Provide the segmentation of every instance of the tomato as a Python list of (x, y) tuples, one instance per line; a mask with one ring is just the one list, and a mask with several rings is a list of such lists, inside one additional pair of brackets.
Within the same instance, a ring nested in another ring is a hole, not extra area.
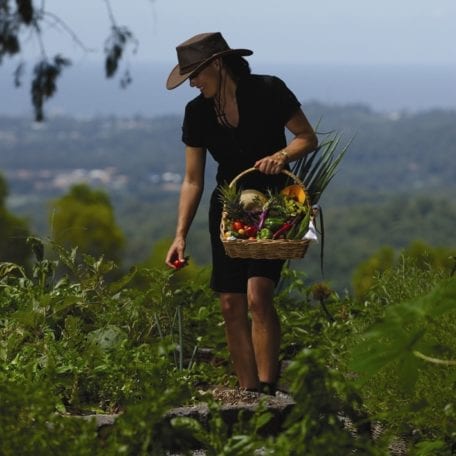
[(244, 226), (245, 234), (245, 235), (250, 238), (251, 237), (255, 237), (257, 233), (257, 229), (255, 226), (251, 226), (248, 225)]
[(232, 228), (233, 230), (238, 232), (239, 230), (243, 228), (243, 225), (241, 221), (237, 220), (234, 220), (232, 224)]
[(177, 259), (173, 261), (173, 267), (177, 270), (181, 269), (182, 268), (188, 264), (188, 258), (181, 260), (177, 258)]

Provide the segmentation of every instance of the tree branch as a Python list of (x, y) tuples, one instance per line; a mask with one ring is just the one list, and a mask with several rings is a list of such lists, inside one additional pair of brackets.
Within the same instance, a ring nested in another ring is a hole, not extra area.
[(53, 13), (49, 12), (44, 12), (43, 16), (43, 20), (48, 17), (54, 20), (54, 24), (48, 23), (53, 26), (60, 26), (63, 30), (63, 31), (67, 33), (76, 44), (85, 52), (94, 52), (94, 49), (91, 49), (86, 46), (77, 35), (66, 22)]

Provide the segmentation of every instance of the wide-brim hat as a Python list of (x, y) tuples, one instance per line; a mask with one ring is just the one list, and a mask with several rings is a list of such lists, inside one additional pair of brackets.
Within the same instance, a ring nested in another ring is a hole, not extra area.
[(219, 31), (212, 33), (204, 33), (196, 35), (182, 43), (176, 47), (178, 63), (173, 69), (168, 77), (166, 84), (167, 89), (171, 90), (177, 87), (212, 60), (218, 57), (230, 54), (237, 54), (243, 56), (247, 56), (253, 54), (252, 50), (244, 49), (231, 49)]

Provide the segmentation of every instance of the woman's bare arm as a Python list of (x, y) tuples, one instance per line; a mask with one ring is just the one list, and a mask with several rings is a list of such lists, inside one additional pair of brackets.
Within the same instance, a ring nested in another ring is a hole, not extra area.
[(168, 251), (165, 262), (168, 266), (173, 267), (173, 261), (177, 259), (183, 260), (185, 255), (186, 239), (190, 227), (200, 202), (204, 187), (204, 175), (206, 156), (206, 151), (202, 148), (186, 146), (185, 152), (186, 158), (186, 164), (185, 175), (181, 186), (177, 219), (176, 232), (174, 240)]

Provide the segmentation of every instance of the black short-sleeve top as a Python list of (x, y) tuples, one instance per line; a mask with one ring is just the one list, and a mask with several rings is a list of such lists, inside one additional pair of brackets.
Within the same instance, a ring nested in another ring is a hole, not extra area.
[[(282, 80), (274, 76), (258, 75), (249, 75), (240, 79), (237, 84), (236, 93), (239, 115), (239, 125), (235, 128), (220, 125), (216, 118), (213, 99), (204, 98), (202, 94), (190, 101), (186, 107), (183, 128), (182, 140), (186, 145), (194, 147), (202, 147), (208, 150), (218, 164), (217, 177), (217, 183), (221, 184), (230, 181), (243, 170), (252, 166), (258, 159), (271, 154), (286, 146), (285, 125), (300, 106), (299, 101)], [(254, 177), (254, 181), (260, 181), (266, 179), (265, 175)], [(257, 182), (257, 188), (261, 183)]]

